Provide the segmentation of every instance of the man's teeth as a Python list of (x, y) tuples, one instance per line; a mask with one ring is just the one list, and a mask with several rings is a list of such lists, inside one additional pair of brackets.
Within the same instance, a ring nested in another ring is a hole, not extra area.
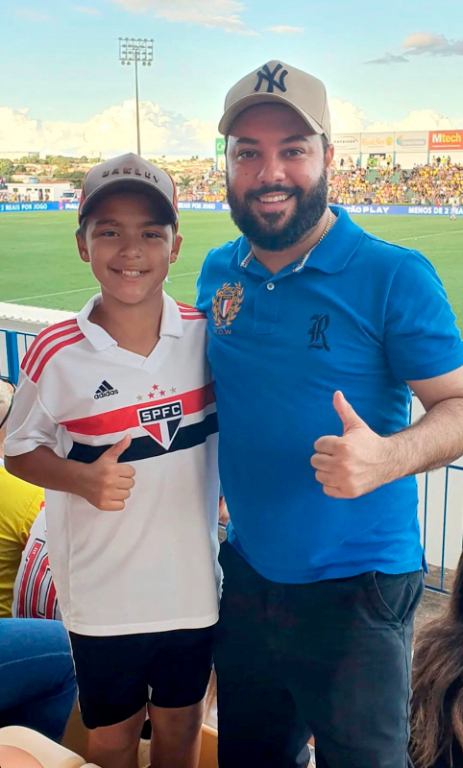
[(260, 202), (264, 203), (268, 203), (283, 202), (289, 199), (291, 195), (287, 194), (283, 195), (282, 195), (267, 197), (260, 197), (258, 198)]
[(121, 270), (121, 274), (131, 277), (136, 277), (140, 275), (142, 273), (139, 271), (131, 270)]

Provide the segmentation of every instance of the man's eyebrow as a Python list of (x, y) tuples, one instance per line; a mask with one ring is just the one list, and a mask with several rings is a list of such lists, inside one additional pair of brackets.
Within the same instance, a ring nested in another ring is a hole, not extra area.
[(280, 143), (282, 144), (286, 144), (299, 142), (303, 142), (308, 143), (310, 138), (310, 136), (308, 136), (300, 134), (296, 134), (294, 135), (293, 135), (283, 139)]
[(255, 145), (259, 144), (259, 140), (250, 138), (248, 137), (241, 137), (237, 139), (236, 144), (250, 144)]

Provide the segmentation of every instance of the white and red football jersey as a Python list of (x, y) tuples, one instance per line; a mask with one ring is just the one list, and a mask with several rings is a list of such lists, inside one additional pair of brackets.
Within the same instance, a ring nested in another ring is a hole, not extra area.
[(58, 604), (55, 586), (52, 577), (49, 563), (46, 524), (44, 503), (33, 524), (24, 550), (21, 559), (14, 586), (14, 596), (12, 610), (13, 618), (35, 618), (61, 620), (61, 615)]
[(46, 492), (47, 534), (50, 564), (65, 627), (79, 634), (102, 636), (206, 627), (217, 622), (220, 569), (217, 562), (218, 470), (218, 427), (211, 377), (205, 354), (206, 320), (196, 309), (180, 304), (164, 293), (160, 340), (148, 358), (119, 347), (104, 329), (87, 319), (99, 296), (92, 298), (78, 316), (39, 333), (23, 361), (3, 451), (12, 456), (27, 453), (43, 445), (52, 448), (59, 456), (87, 463), (95, 461), (104, 451), (130, 433), (133, 442), (120, 460), (136, 468), (135, 485), (122, 512), (99, 511), (80, 496), (51, 491)]

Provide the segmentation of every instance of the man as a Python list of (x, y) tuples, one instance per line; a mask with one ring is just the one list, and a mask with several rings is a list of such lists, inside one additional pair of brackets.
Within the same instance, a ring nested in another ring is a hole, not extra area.
[(44, 494), (42, 489), (18, 479), (7, 472), (4, 467), (3, 443), (6, 436), (6, 429), (8, 417), (11, 409), (14, 391), (14, 384), (7, 379), (0, 377), (0, 618), (11, 617), (12, 613), (13, 591), (15, 579), (21, 560), (21, 556), (27, 541), (31, 527), (38, 514), (44, 499)]
[[(290, 768), (308, 765), (307, 740), (314, 733), (318, 768), (401, 768), (407, 765), (409, 674), (413, 614), (424, 589), (415, 473), (443, 466), (463, 454), (463, 350), (444, 290), (430, 263), (416, 252), (373, 238), (352, 222), (345, 211), (327, 207), (328, 173), (333, 155), (326, 90), (320, 80), (275, 60), (243, 78), (229, 92), (219, 130), (226, 136), (228, 198), (233, 218), (244, 237), (210, 252), (200, 276), (198, 306), (207, 313), (220, 429), (220, 475), (230, 514), (229, 541), (222, 548), (224, 587), (215, 656), (218, 680), (220, 766), (259, 765)], [(411, 388), (428, 411), (420, 422), (407, 429)]]

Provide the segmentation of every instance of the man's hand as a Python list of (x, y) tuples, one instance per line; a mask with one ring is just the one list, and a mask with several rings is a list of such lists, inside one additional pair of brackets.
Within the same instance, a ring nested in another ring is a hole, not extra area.
[(339, 390), (334, 394), (333, 405), (343, 424), (343, 436), (323, 436), (314, 443), (316, 454), (311, 457), (311, 464), (316, 470), (316, 478), (323, 486), (324, 494), (334, 498), (353, 499), (368, 493), (395, 479), (391, 446), (387, 439), (376, 434), (358, 415)]
[(103, 511), (122, 511), (125, 507), (125, 500), (130, 497), (130, 491), (135, 485), (134, 479), (135, 471), (133, 467), (127, 464), (118, 463), (119, 458), (130, 446), (132, 439), (130, 435), (126, 435), (121, 441), (112, 446), (94, 462), (83, 466), (83, 478), (80, 493), (90, 504)]

